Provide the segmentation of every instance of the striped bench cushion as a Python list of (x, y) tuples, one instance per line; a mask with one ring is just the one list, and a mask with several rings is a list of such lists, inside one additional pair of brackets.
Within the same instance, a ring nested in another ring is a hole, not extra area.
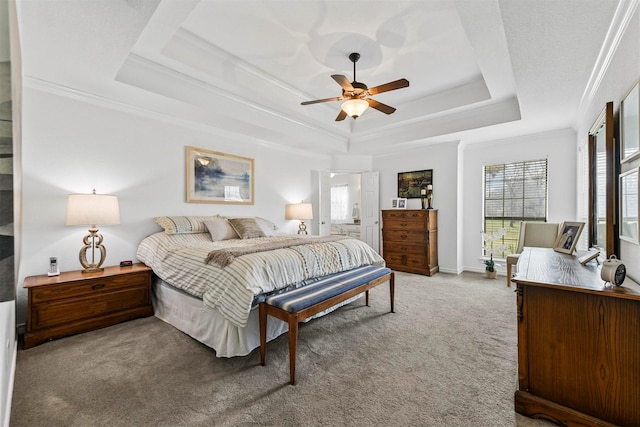
[(343, 293), (387, 274), (391, 273), (391, 269), (383, 267), (370, 265), (326, 276), (314, 282), (296, 289), (283, 293), (270, 296), (266, 298), (264, 302), (269, 305), (282, 309), (290, 313), (294, 313), (335, 296)]

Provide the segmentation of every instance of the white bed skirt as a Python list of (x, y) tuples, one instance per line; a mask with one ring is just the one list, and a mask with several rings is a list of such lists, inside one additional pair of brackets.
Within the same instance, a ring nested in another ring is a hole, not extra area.
[[(217, 357), (227, 357), (244, 356), (260, 346), (259, 315), (257, 307), (252, 310), (246, 326), (241, 329), (230, 322), (217, 310), (205, 306), (202, 300), (192, 296), (166, 283), (154, 275), (152, 299), (156, 317), (170, 324), (193, 338), (214, 349)], [(267, 340), (269, 341), (288, 331), (288, 324), (271, 316), (267, 316)], [(361, 294), (321, 313), (317, 317), (328, 313), (343, 305), (351, 302), (361, 297)]]

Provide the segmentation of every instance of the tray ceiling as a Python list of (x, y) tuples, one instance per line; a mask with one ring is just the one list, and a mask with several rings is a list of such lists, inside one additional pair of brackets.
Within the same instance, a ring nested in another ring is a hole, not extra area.
[[(19, 0), (24, 84), (149, 112), (201, 126), (218, 128), (278, 147), (324, 154), (381, 154), (437, 142), (464, 140), (470, 143), (571, 127), (619, 2), (608, 0), (561, 1), (516, 0), (348, 1), (91, 0), (42, 1)], [(373, 98), (398, 109), (390, 116), (369, 108), (360, 118), (334, 122), (341, 102), (300, 106), (301, 101), (339, 96), (342, 90), (329, 75), (342, 74), (352, 80), (353, 68), (348, 56), (352, 51), (361, 53), (356, 76), (370, 87), (402, 78), (410, 80), (410, 87), (377, 95)]]

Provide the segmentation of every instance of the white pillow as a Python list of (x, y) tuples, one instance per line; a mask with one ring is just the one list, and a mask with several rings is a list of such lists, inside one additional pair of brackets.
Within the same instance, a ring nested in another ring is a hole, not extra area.
[(233, 239), (238, 239), (239, 237), (235, 230), (227, 220), (226, 218), (220, 217), (214, 217), (203, 221), (210, 234), (213, 241), (219, 241)]
[(166, 234), (185, 234), (206, 233), (207, 231), (204, 221), (216, 217), (210, 216), (163, 216), (154, 218), (155, 222), (163, 228)]

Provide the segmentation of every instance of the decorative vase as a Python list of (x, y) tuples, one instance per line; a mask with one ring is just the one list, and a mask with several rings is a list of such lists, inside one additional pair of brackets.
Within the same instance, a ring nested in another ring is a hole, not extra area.
[(496, 279), (497, 275), (497, 271), (491, 271), (485, 270), (485, 277), (491, 279)]

